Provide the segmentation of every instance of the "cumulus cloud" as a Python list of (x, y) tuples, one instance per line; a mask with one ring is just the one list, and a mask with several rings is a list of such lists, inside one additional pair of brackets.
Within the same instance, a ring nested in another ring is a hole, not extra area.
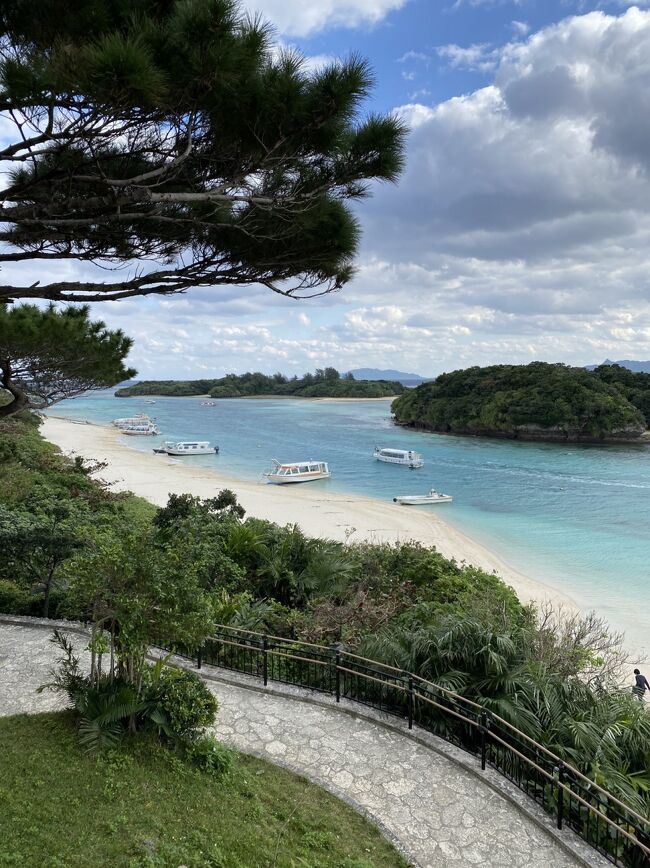
[(272, 22), (282, 34), (297, 36), (306, 36), (322, 30), (338, 27), (353, 28), (377, 24), (389, 13), (404, 6), (408, 0), (246, 0), (246, 6)]
[[(389, 280), (366, 281), (363, 271), (351, 294), (360, 302), (366, 289), (379, 302), (394, 280), (428, 320), (453, 321), (471, 330), (474, 350), (480, 356), (487, 343), (510, 357), (522, 352), (521, 334), (529, 335), (533, 355), (589, 361), (614, 352), (617, 339), (631, 341), (637, 354), (649, 358), (650, 238), (650, 65), (650, 13), (633, 7), (617, 17), (600, 12), (569, 18), (499, 50), (493, 84), (432, 107), (413, 103), (399, 110), (412, 127), (406, 174), (397, 190), (383, 189), (367, 207), (366, 255), (391, 275)], [(482, 311), (481, 320), (471, 324), (464, 322), (468, 311)], [(454, 341), (464, 343), (467, 336), (455, 335)]]

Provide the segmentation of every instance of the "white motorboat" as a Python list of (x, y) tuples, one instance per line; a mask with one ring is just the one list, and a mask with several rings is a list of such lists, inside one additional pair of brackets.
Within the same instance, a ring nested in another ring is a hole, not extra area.
[(218, 454), (219, 450), (219, 446), (212, 446), (209, 441), (183, 441), (177, 442), (165, 441), (162, 446), (155, 449), (156, 452), (162, 452), (174, 456), (192, 456), (212, 454)]
[(280, 484), (294, 483), (311, 481), (329, 478), (331, 474), (327, 463), (320, 461), (310, 461), (283, 463), (273, 459), (273, 468), (263, 474), (269, 483)]
[(384, 462), (407, 466), (413, 469), (420, 468), (425, 464), (421, 454), (412, 450), (406, 450), (391, 448), (386, 448), (374, 447), (373, 457), (378, 460)]
[(201, 406), (207, 406), (212, 407), (217, 406), (217, 402), (215, 401), (202, 401), (200, 405)]
[(145, 399), (144, 403), (149, 404), (155, 404), (156, 402), (155, 400), (149, 399)]
[(393, 502), (405, 505), (419, 505), (434, 504), (446, 502), (452, 502), (453, 497), (436, 491), (435, 489), (431, 489), (428, 494), (420, 495), (403, 495), (394, 497)]
[(136, 424), (124, 427), (120, 426), (122, 433), (130, 436), (139, 435), (144, 436), (159, 435), (161, 431), (152, 423), (150, 422), (145, 424)]

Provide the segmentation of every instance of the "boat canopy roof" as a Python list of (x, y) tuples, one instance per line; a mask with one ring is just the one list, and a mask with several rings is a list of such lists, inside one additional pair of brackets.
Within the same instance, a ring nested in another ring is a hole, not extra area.
[(210, 445), (209, 441), (182, 441), (176, 442), (173, 445), (179, 448), (182, 447), (206, 447)]
[(310, 460), (294, 462), (280, 462), (275, 459), (272, 459), (276, 469), (286, 469), (310, 466), (315, 466), (319, 467), (325, 465), (327, 462)]

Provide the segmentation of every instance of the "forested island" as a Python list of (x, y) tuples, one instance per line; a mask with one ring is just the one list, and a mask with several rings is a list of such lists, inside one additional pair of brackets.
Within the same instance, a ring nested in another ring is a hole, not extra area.
[(440, 375), (433, 381), (406, 392), (394, 401), (392, 411), (398, 424), (437, 432), (491, 436), (515, 439), (582, 442), (644, 442), (650, 422), (650, 374), (632, 372), (618, 365), (602, 365), (590, 371), (561, 364), (535, 362), (527, 365), (503, 365), (470, 368)]
[(231, 398), (265, 396), (284, 396), (310, 398), (382, 398), (400, 395), (405, 391), (405, 387), (397, 381), (379, 380), (356, 380), (352, 374), (341, 375), (335, 368), (317, 369), (315, 373), (306, 373), (300, 379), (296, 376), (290, 378), (280, 373), (268, 375), (257, 372), (249, 372), (242, 375), (230, 374), (221, 378), (184, 381), (169, 380), (159, 381), (144, 381), (119, 389), (115, 393), (116, 397), (148, 396), (152, 395), (176, 397), (206, 395), (212, 398)]

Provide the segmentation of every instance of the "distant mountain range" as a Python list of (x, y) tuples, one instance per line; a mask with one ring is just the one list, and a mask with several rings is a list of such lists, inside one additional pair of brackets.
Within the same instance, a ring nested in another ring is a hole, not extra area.
[[(626, 368), (634, 372), (639, 372), (650, 373), (650, 360), (646, 361), (626, 360), (619, 360), (615, 361), (607, 359), (600, 364), (609, 365), (616, 364)], [(585, 367), (588, 370), (592, 370), (599, 365), (589, 365)]]
[(382, 380), (397, 381), (408, 386), (418, 385), (431, 379), (414, 373), (409, 373), (391, 369), (360, 368), (349, 371), (357, 380)]

